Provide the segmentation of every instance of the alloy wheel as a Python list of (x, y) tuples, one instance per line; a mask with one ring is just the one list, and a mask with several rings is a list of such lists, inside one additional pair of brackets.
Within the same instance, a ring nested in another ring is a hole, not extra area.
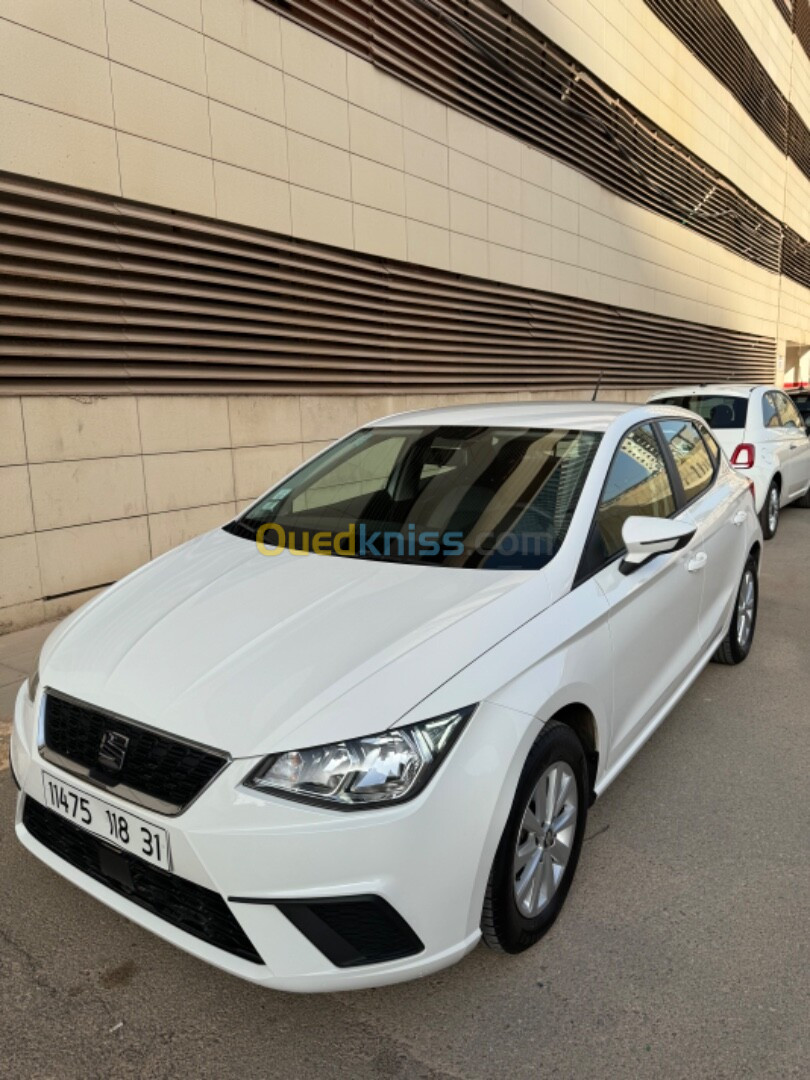
[(770, 488), (768, 499), (768, 523), (771, 534), (775, 533), (778, 524), (779, 514), (779, 492), (775, 485)]
[(754, 575), (751, 569), (746, 569), (740, 587), (738, 597), (736, 619), (738, 645), (744, 651), (747, 647), (752, 634), (755, 614), (756, 590)]
[(566, 762), (559, 761), (549, 766), (542, 774), (534, 789), (524, 812), (518, 836), (513, 863), (513, 885), (515, 901), (522, 915), (527, 918), (536, 918), (547, 906), (554, 896), (563, 877), (572, 851), (578, 816), (578, 792), (574, 771)]

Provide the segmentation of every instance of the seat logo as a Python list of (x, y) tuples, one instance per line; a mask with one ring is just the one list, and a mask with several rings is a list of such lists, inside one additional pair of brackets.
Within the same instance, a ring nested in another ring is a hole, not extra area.
[(100, 766), (108, 772), (120, 772), (124, 764), (127, 748), (130, 740), (128, 736), (112, 730), (105, 730), (101, 739), (97, 759)]

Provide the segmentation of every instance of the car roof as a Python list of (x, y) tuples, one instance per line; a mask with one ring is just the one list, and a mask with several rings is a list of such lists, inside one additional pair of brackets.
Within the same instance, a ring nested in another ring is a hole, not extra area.
[(657, 392), (648, 399), (651, 402), (662, 397), (692, 396), (699, 395), (719, 395), (748, 398), (757, 389), (769, 390), (777, 388), (770, 385), (763, 384), (719, 383), (717, 384), (695, 384), (675, 387)]
[(393, 414), (374, 421), (366, 426), (381, 427), (398, 427), (406, 425), (507, 427), (576, 430), (604, 432), (620, 417), (638, 411), (638, 420), (660, 415), (660, 410), (636, 403), (596, 402), (528, 402), (501, 403), (487, 403), (452, 406)]

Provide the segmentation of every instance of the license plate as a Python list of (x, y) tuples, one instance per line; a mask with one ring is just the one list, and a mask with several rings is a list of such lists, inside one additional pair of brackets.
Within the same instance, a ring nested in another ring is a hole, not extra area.
[(171, 869), (169, 838), (166, 830), (155, 826), (94, 796), (73, 787), (43, 772), (42, 775), (46, 805), (53, 810), (82, 828), (111, 844), (143, 860), (167, 870)]

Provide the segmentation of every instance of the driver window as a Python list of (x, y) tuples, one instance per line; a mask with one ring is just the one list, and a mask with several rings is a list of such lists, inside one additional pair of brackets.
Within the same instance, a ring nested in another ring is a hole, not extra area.
[(644, 424), (630, 432), (622, 442), (609, 471), (595, 519), (596, 540), (601, 549), (602, 560), (607, 561), (624, 550), (622, 527), (628, 517), (638, 515), (666, 518), (675, 513), (676, 503), (663, 455), (652, 426)]

